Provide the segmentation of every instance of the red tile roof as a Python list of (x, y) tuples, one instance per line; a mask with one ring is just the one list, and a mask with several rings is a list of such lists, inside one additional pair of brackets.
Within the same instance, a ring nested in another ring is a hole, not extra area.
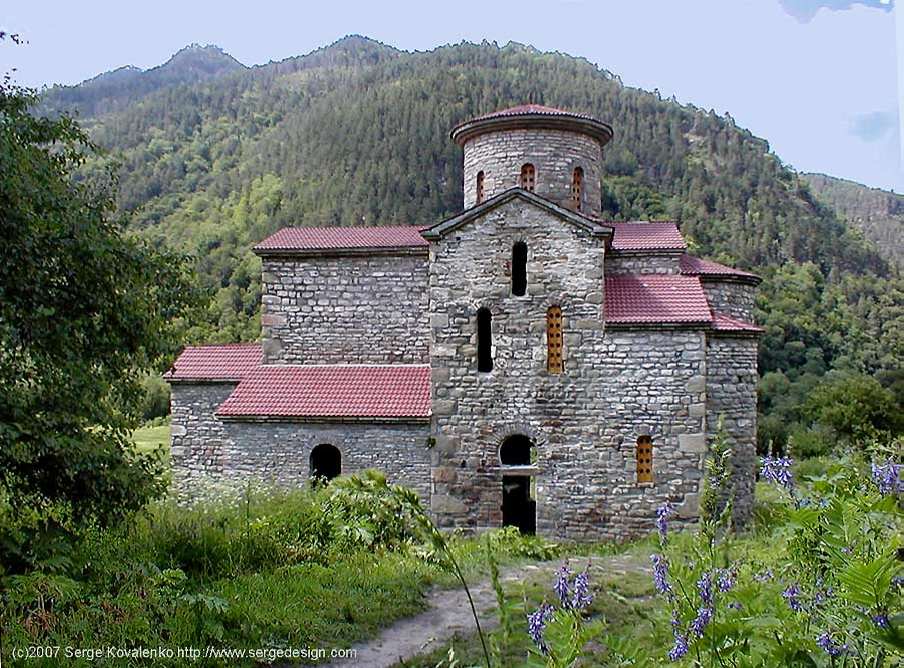
[(759, 277), (752, 273), (733, 268), (716, 262), (695, 257), (685, 253), (680, 259), (680, 270), (682, 274), (689, 275), (720, 277), (740, 277), (759, 280)]
[(379, 226), (377, 227), (331, 227), (283, 228), (254, 247), (256, 251), (330, 250), (349, 249), (369, 249), (411, 247), (427, 247), (429, 243), (421, 237), (420, 231), (426, 228), (419, 226)]
[(538, 104), (523, 104), (481, 115), (471, 120), (475, 121), (493, 118), (526, 115), (532, 114), (566, 116), (581, 118), (594, 120), (592, 116), (585, 114), (570, 111)]
[(713, 329), (717, 331), (730, 332), (747, 332), (756, 333), (763, 332), (764, 329), (754, 324), (732, 318), (720, 313), (715, 313), (713, 319)]
[(171, 368), (163, 377), (167, 380), (240, 380), (251, 370), (259, 366), (262, 360), (261, 343), (241, 343), (234, 344), (210, 345), (187, 347), (183, 350)]
[(674, 222), (669, 221), (653, 222), (604, 222), (600, 223), (615, 229), (611, 248), (616, 251), (659, 250), (680, 250), (686, 248), (686, 244), (680, 232)]
[(259, 367), (247, 375), (217, 411), (218, 416), (230, 417), (247, 416), (267, 416), (289, 418), (375, 418), (392, 419), (429, 417), (431, 404), (431, 370), (429, 365), (401, 365), (367, 366), (363, 365), (293, 366), (272, 365)]
[(712, 315), (699, 278), (666, 274), (625, 274), (605, 278), (605, 318), (607, 323), (621, 324), (659, 324), (708, 323), (712, 321)]

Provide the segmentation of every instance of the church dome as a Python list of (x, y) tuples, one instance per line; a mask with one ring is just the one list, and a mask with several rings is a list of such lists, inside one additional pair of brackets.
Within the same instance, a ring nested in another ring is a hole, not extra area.
[(496, 111), (473, 118), (458, 125), (451, 131), (450, 136), (464, 150), (464, 207), (469, 208), (509, 189), (519, 187), (535, 193), (567, 208), (593, 216), (600, 216), (602, 151), (613, 135), (612, 127), (586, 114), (535, 104), (525, 104)]

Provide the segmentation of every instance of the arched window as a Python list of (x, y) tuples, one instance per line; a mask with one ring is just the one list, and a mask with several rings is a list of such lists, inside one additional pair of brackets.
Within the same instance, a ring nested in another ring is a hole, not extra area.
[(518, 296), (523, 296), (526, 294), (527, 280), (527, 272), (526, 268), (527, 260), (527, 245), (523, 242), (516, 242), (513, 247), (512, 253), (511, 276), (512, 283), (511, 290), (513, 295)]
[(550, 374), (561, 374), (564, 368), (563, 355), (563, 338), (562, 315), (561, 307), (557, 306), (550, 306), (547, 311), (547, 369)]
[(484, 199), (484, 171), (479, 171), (476, 177), (476, 204), (482, 203)]
[(637, 439), (636, 450), (637, 483), (653, 482), (652, 462), (653, 454), (653, 447), (651, 437), (647, 435), (642, 435)]
[(502, 444), (500, 448), (500, 460), (503, 466), (526, 466), (532, 464), (533, 445), (531, 441), (527, 436), (517, 434), (508, 437)]
[(520, 183), (520, 187), (529, 191), (533, 192), (535, 187), (536, 173), (534, 166), (530, 163), (526, 163), (521, 167)]
[(315, 483), (319, 482), (328, 481), (340, 475), (341, 471), (341, 454), (337, 448), (329, 444), (318, 444), (312, 451), (310, 457), (310, 474), (311, 478)]
[(573, 207), (576, 211), (581, 211), (583, 175), (584, 177), (583, 169), (580, 167), (576, 167), (573, 172), (572, 186), (571, 191), (571, 200)]
[(492, 345), (492, 316), (490, 310), (486, 308), (480, 308), (477, 313), (478, 356), (478, 371), (483, 372), (490, 372), (493, 368)]

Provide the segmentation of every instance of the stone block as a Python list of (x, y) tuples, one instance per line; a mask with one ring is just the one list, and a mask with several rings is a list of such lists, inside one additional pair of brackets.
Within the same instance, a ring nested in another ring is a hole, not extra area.
[(686, 387), (687, 391), (691, 393), (697, 393), (704, 392), (706, 387), (706, 378), (702, 375), (695, 375), (688, 380)]
[(446, 466), (439, 466), (432, 469), (433, 482), (438, 483), (454, 483), (457, 479), (457, 471), (455, 468)]
[(685, 495), (683, 503), (678, 507), (677, 512), (678, 516), (683, 519), (693, 519), (697, 517), (699, 513), (699, 494), (695, 493), (690, 493)]
[(678, 438), (679, 442), (679, 449), (686, 452), (698, 453), (702, 453), (706, 451), (706, 438), (704, 433), (694, 433), (692, 434), (679, 434)]
[(430, 501), (430, 505), (432, 512), (439, 514), (464, 514), (467, 510), (467, 505), (460, 499), (447, 494), (433, 494)]

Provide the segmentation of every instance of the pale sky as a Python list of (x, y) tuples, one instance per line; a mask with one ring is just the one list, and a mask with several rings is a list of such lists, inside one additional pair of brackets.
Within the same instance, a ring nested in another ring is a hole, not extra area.
[(817, 171), (904, 193), (904, 173), (901, 162), (896, 26), (894, 0), (592, 0), (413, 2), (274, 2), (265, 0), (249, 3), (159, 0), (152, 2), (52, 2), (34, 0), (0, 8), (0, 30), (17, 33), (29, 42), (22, 47), (0, 42), (0, 73), (16, 67), (15, 81), (32, 86), (77, 82), (123, 65), (155, 67), (188, 43), (216, 44), (248, 66), (310, 52), (347, 34), (359, 33), (404, 50), (427, 50), (443, 44), (487, 39), (503, 44), (511, 40), (583, 57), (620, 76), (627, 85), (659, 90), (665, 96), (731, 115), (739, 125), (768, 140), (774, 151), (789, 165), (801, 171)]

